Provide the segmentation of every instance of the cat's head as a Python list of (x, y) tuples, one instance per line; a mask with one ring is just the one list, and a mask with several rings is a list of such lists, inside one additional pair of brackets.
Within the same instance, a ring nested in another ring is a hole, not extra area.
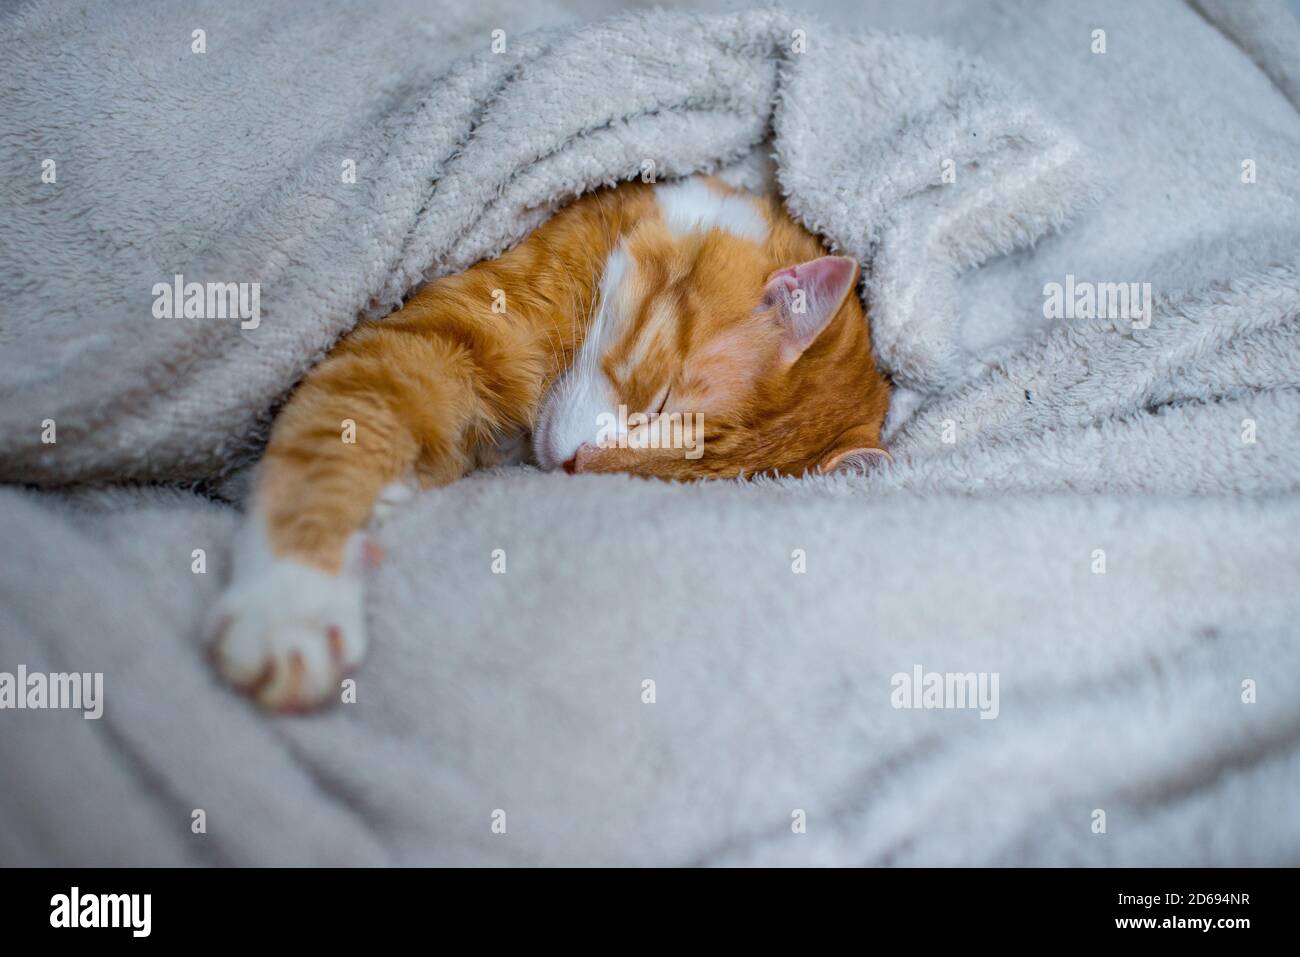
[(858, 266), (851, 258), (824, 255), (817, 241), (793, 223), (779, 206), (710, 182), (694, 180), (657, 189), (654, 202), (610, 254), (602, 276), (595, 314), (572, 366), (545, 395), (534, 436), (534, 451), (542, 467), (577, 472), (623, 472), (680, 480), (871, 468), (886, 456), (877, 447), (888, 399), (888, 384), (875, 368), (865, 316), (857, 294)]

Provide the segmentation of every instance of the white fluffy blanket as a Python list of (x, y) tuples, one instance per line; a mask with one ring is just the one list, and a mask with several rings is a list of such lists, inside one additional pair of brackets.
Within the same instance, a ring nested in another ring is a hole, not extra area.
[[(0, 477), (20, 483), (211, 479), (249, 460), (278, 397), (359, 314), (382, 313), (426, 275), (455, 270), (512, 242), (576, 191), (652, 169), (659, 178), (711, 167), (758, 186), (767, 152), (793, 212), (864, 263), (878, 349), (903, 389), (890, 427), (896, 466), (869, 478), (678, 487), (618, 478), (495, 472), (421, 498), (383, 530), (390, 559), (371, 586), (372, 658), (357, 677), (357, 701), (308, 719), (271, 720), (216, 684), (198, 649), (198, 625), (220, 585), (235, 509), (178, 489), (0, 490), (0, 670), (104, 672), (105, 716), (1, 711), (0, 760), (21, 784), (1, 791), (0, 861), (30, 863), (582, 862), (694, 863), (1297, 863), (1300, 816), (1288, 798), (1300, 770), (1299, 542), (1300, 388), (1296, 83), (1276, 37), (1296, 28), (1279, 6), (1165, 3), (936, 5), (920, 13), (881, 3), (707, 16), (658, 12), (556, 28), (555, 9), (386, 2), (361, 19), (343, 4), (267, 18), (257, 3), (91, 12), (72, 27), (53, 4), (32, 3), (0, 19), (0, 66), (17, 91), (0, 124), (0, 156), (32, 175), (0, 179), (14, 227), (0, 239)], [(153, 317), (151, 288), (181, 272), (187, 281), (260, 282), (258, 325)], [(998, 675), (997, 713), (896, 708), (895, 675), (923, 671)], [(1150, 282), (1152, 309), (1135, 315), (1051, 320), (1043, 311), (1047, 286)]]

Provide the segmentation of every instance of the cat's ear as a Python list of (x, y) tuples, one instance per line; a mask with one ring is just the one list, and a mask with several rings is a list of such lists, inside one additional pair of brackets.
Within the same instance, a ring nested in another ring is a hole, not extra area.
[(874, 446), (875, 437), (863, 430), (854, 429), (845, 433), (837, 443), (835, 448), (824, 455), (818, 467), (820, 473), (845, 472), (860, 474), (867, 474), (894, 460), (887, 451)]
[(758, 311), (772, 311), (786, 336), (785, 353), (788, 360), (794, 360), (808, 348), (839, 310), (846, 297), (854, 292), (858, 276), (858, 265), (853, 259), (841, 256), (825, 256), (774, 272), (768, 279)]

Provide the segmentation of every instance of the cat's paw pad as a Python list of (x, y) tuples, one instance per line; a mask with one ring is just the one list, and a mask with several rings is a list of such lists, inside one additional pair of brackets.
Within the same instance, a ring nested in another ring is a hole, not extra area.
[(218, 670), (230, 682), (248, 691), (262, 707), (286, 711), (305, 710), (322, 704), (338, 695), (342, 677), (363, 659), (366, 647), (362, 582), (358, 576), (347, 574), (331, 575), (292, 560), (276, 559), (249, 575), (236, 579), (219, 603), (211, 620), (212, 650)]

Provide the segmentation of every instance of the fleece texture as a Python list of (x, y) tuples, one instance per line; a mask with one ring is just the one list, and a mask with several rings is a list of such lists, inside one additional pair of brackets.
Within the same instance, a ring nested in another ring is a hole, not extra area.
[[(267, 13), (258, 3), (65, 9), (35, 1), (0, 13), (0, 158), (7, 225), (0, 241), (0, 477), (37, 486), (111, 479), (99, 489), (0, 488), (0, 670), (104, 672), (104, 718), (63, 711), (0, 711), (0, 864), (1300, 864), (1300, 536), (1300, 215), (1296, 76), (1279, 3), (831, 1), (760, 11), (626, 13), (605, 3), (444, 5), (390, 0)], [(274, 403), (359, 315), (382, 315), (424, 278), (460, 268), (513, 242), (571, 195), (646, 170), (662, 178), (713, 168), (750, 187), (768, 179), (827, 244), (861, 260), (877, 349), (900, 386), (888, 432), (895, 465), (867, 476), (673, 486), (620, 477), (547, 475), (525, 468), (483, 473), (409, 503), (380, 532), (389, 559), (368, 584), (371, 657), (356, 676), (356, 700), (310, 718), (269, 719), (217, 682), (202, 653), (200, 627), (227, 574), (235, 504), (129, 480), (213, 480), (254, 458)], [(153, 318), (150, 289), (179, 271), (187, 280), (262, 281), (261, 324)], [(999, 676), (997, 711), (895, 708), (894, 677), (915, 670)], [(1151, 283), (1149, 315), (1055, 320), (1044, 313), (1046, 286), (1077, 283)], [(57, 420), (58, 444), (40, 444), (43, 419)], [(57, 183), (39, 181), (44, 158), (57, 160)]]
[[(464, 268), (522, 238), (559, 204), (588, 189), (638, 176), (671, 177), (741, 159), (767, 140), (795, 214), (866, 263), (880, 263), (870, 289), (889, 366), (907, 383), (937, 387), (958, 370), (954, 304), (957, 273), (1057, 227), (1089, 193), (1078, 147), (964, 53), (914, 37), (840, 34), (810, 19), (770, 10), (719, 16), (657, 13), (502, 38), (495, 53), (490, 29), (435, 47), (451, 65), (439, 76), (422, 61), (381, 101), (397, 51), (376, 43), (357, 52), (383, 62), (368, 100), (334, 102), (335, 86), (311, 87), (325, 44), (352, 30), (352, 7), (341, 7), (307, 34), (318, 42), (288, 42), (268, 66), (261, 4), (250, 1), (195, 11), (161, 5), (145, 17), (97, 7), (71, 41), (57, 9), (34, 5), (11, 18), (0, 60), (20, 91), (0, 122), (0, 151), (27, 163), (28, 173), (4, 179), (14, 227), (0, 254), (0, 295), (9, 307), (0, 372), (0, 477), (13, 481), (199, 479), (246, 459), (276, 401), (361, 314), (387, 311), (426, 278)], [(156, 317), (154, 286), (182, 282), (258, 284), (257, 325), (232, 318)], [(369, 13), (363, 37), (402, 32), (427, 4), (390, 2)], [(202, 127), (179, 135), (158, 118), (183, 104), (203, 116)], [(276, 149), (276, 138), (314, 113), (342, 114)], [(62, 179), (40, 183), (40, 157), (63, 157)], [(210, 129), (229, 131), (250, 145), (212, 149)], [(147, 72), (114, 52), (124, 45), (160, 65)], [(191, 24), (205, 23), (206, 53), (191, 52)], [(67, 58), (64, 46), (85, 36), (86, 55)], [(126, 110), (94, 123), (108, 98)], [(57, 424), (58, 444), (41, 441), (46, 419)], [(951, 163), (957, 178), (941, 190), (944, 163)]]
[[(27, 559), (7, 572), (0, 593), (5, 659), (39, 669), (104, 672), (105, 716), (89, 722), (76, 712), (4, 711), (0, 753), (10, 784), (0, 790), (0, 862), (52, 864), (1273, 864), (1300, 863), (1300, 815), (1293, 800), (1300, 761), (1300, 643), (1296, 639), (1299, 502), (1240, 498), (865, 496), (850, 481), (678, 488), (626, 478), (596, 479), (515, 471), (472, 477), (439, 495), (423, 496), (384, 530), (389, 559), (370, 583), (371, 657), (356, 677), (356, 701), (313, 717), (270, 719), (217, 684), (203, 664), (197, 629), (226, 569), (223, 549), (238, 516), (175, 492), (105, 491), (55, 505), (10, 489), (0, 495), (0, 534)], [(893, 678), (923, 670), (999, 675), (999, 713), (893, 708)], [(208, 551), (207, 574), (192, 574), (192, 549)], [(193, 809), (206, 811), (207, 833), (191, 833)], [(1106, 833), (1094, 833), (1094, 811), (1105, 811)], [(505, 834), (493, 833), (495, 811), (505, 811)]]

